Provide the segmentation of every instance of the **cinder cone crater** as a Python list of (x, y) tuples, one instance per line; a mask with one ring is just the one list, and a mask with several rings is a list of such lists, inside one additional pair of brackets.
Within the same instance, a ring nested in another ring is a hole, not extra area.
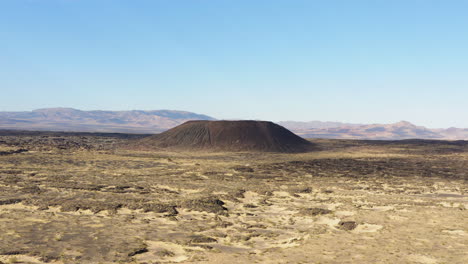
[(189, 150), (224, 151), (249, 151), (272, 152), (305, 152), (311, 150), (313, 145), (312, 143), (300, 137), (283, 127), (272, 122), (264, 121), (243, 120), (241, 121), (189, 121), (162, 133), (137, 140), (131, 144), (131, 148), (146, 149), (166, 149)]

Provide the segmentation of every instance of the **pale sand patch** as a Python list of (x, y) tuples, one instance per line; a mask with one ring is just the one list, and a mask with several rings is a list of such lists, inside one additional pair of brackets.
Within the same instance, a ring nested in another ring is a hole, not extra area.
[[(18, 237), (21, 237), (21, 233), (20, 235), (17, 231), (13, 230), (5, 230), (7, 231), (3, 233), (6, 235)], [(10, 221), (7, 219), (3, 220), (6, 221)], [(1, 222), (1, 218), (0, 220)]]
[(106, 226), (105, 224), (99, 223), (94, 223), (92, 224), (85, 224), (83, 225), (89, 227), (94, 228), (102, 228)]
[(375, 205), (375, 203), (365, 200), (360, 199), (358, 200), (353, 200), (353, 204), (357, 207), (362, 208), (370, 208)]
[(250, 203), (257, 204), (261, 197), (258, 193), (250, 191), (248, 191), (243, 193), (244, 198), (240, 199), (243, 203)]
[(96, 214), (89, 209), (84, 209), (86, 210), (80, 209), (76, 211), (70, 211), (66, 212), (67, 214), (76, 215), (93, 215)]
[(383, 226), (379, 225), (365, 223), (363, 224), (359, 224), (355, 229), (350, 232), (354, 233), (367, 233), (376, 232), (383, 228)]
[(210, 178), (208, 176), (204, 175), (201, 173), (196, 173), (197, 176), (205, 180), (208, 180)]
[(434, 192), (437, 194), (444, 195), (451, 196), (449, 195), (460, 196), (464, 196), (462, 195), (464, 194), (459, 191), (454, 191), (450, 189), (441, 189)]
[(134, 210), (124, 207), (117, 209), (117, 214), (124, 215), (130, 215), (140, 213), (144, 210), (138, 209), (140, 210)]
[[(404, 208), (396, 210), (397, 212), (408, 213), (412, 212), (412, 211), (406, 208)], [(408, 205), (404, 205), (409, 207), (411, 206)]]
[[(119, 208), (114, 216), (119, 216), (127, 219), (130, 217), (132, 223), (140, 223), (146, 221), (150, 221), (155, 224), (161, 229), (167, 229), (176, 226), (178, 223), (175, 221), (173, 221), (166, 216), (166, 213), (145, 212), (141, 209), (135, 210), (123, 207), (125, 208)], [(104, 216), (107, 218), (112, 217), (109, 215)]]
[(341, 220), (338, 218), (330, 218), (325, 216), (321, 216), (317, 219), (316, 224), (320, 224), (327, 225), (332, 228), (335, 229), (335, 228)]
[(386, 211), (394, 210), (396, 208), (393, 206), (386, 205), (388, 206), (366, 206), (360, 207), (363, 209), (377, 211), (383, 212)]
[[(6, 263), (13, 263), (42, 264), (46, 263), (47, 262), (40, 261), (40, 258), (38, 257), (33, 257), (25, 255), (0, 255), (0, 261)], [(53, 264), (63, 264), (63, 262), (61, 261), (51, 261), (47, 263)]]
[(350, 211), (336, 211), (335, 214), (336, 216), (341, 217), (345, 217), (352, 216), (356, 214), (356, 212)]
[(422, 255), (411, 255), (408, 257), (408, 261), (409, 260), (416, 263), (429, 264), (434, 264), (439, 262), (434, 258), (428, 256)]
[(337, 209), (339, 207), (343, 205), (342, 203), (328, 203), (330, 204), (325, 204), (325, 206), (326, 206), (328, 210), (332, 210), (333, 211)]
[[(173, 262), (177, 263), (188, 260), (189, 257), (184, 247), (180, 245), (173, 243), (169, 242), (153, 241), (145, 241), (147, 248), (148, 252), (141, 254), (137, 255), (136, 259), (141, 262), (146, 261), (150, 263), (157, 262), (164, 263), (168, 263)], [(190, 250), (201, 250), (198, 248), (190, 248)]]
[(285, 234), (277, 237), (273, 240), (264, 238), (265, 237), (257, 237), (250, 239), (251, 243), (255, 243), (255, 248), (258, 249), (282, 248), (286, 248), (295, 247), (301, 245), (300, 241), (305, 239), (308, 237), (291, 237), (290, 234)]
[(177, 216), (175, 217), (179, 220), (185, 220), (200, 219), (204, 219), (207, 217), (215, 218), (217, 215), (214, 213), (207, 212), (201, 211), (192, 210), (183, 208), (177, 208), (178, 212)]
[(465, 209), (468, 208), (468, 204), (464, 204), (456, 202), (439, 202), (438, 204), (444, 207), (453, 208), (457, 208), (464, 207)]
[(26, 217), (21, 220), (23, 220), (28, 222), (41, 223), (50, 223), (50, 221), (45, 219), (30, 217)]
[(463, 230), (444, 230), (441, 232), (447, 233), (452, 235), (456, 235), (465, 236), (466, 234), (467, 233)]
[(58, 213), (62, 211), (60, 209), (62, 208), (59, 206), (49, 206), (47, 210), (44, 211), (47, 212)]
[(397, 215), (388, 215), (387, 217), (390, 219), (398, 221), (407, 221), (408, 219), (408, 217), (401, 216)]
[(229, 193), (225, 191), (215, 191), (211, 193), (214, 195), (226, 195)]
[(291, 197), (290, 193), (285, 191), (274, 191), (273, 194), (274, 195), (277, 197), (282, 198), (287, 198)]
[[(272, 197), (267, 198), (268, 205), (258, 203), (265, 197), (255, 192), (248, 191), (243, 195), (244, 197), (240, 199), (241, 203), (226, 202), (225, 206), (229, 209), (230, 215), (227, 219), (235, 223), (229, 229), (227, 237), (218, 241), (224, 245), (222, 249), (232, 251), (249, 249), (252, 250), (269, 250), (275, 248), (290, 248), (299, 246), (313, 234), (321, 234), (325, 233), (328, 226), (332, 227), (337, 224), (340, 220), (336, 219), (323, 218), (316, 223), (317, 217), (297, 216), (298, 209), (304, 207), (304, 205), (336, 208), (342, 203), (336, 203), (327, 205), (308, 200), (308, 195), (297, 197), (293, 197), (287, 192), (280, 191), (274, 192)], [(257, 205), (257, 207), (244, 207), (245, 204)]]
[(22, 203), (13, 203), (15, 204), (10, 204), (0, 205), (0, 212), (4, 211), (15, 210), (33, 211), (37, 210), (38, 207), (37, 206), (33, 206), (25, 205)]

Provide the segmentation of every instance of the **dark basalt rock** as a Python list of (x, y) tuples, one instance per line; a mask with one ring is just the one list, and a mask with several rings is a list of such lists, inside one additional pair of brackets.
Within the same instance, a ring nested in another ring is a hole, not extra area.
[(304, 152), (312, 150), (312, 143), (300, 137), (283, 127), (274, 123), (265, 121), (189, 121), (163, 133), (137, 140), (128, 145), (129, 148), (136, 149), (165, 149), (188, 150), (227, 151), (248, 151), (271, 152)]
[(340, 221), (338, 224), (338, 228), (343, 230), (350, 231), (356, 228), (358, 224), (356, 222), (352, 221)]
[(300, 215), (309, 216), (314, 216), (328, 214), (332, 213), (332, 211), (327, 209), (319, 208), (302, 208), (299, 212)]
[(207, 198), (202, 198), (185, 201), (181, 204), (181, 206), (189, 209), (197, 211), (201, 211), (218, 214), (221, 215), (228, 215), (228, 209), (223, 206), (224, 202), (216, 198), (210, 197), (205, 197)]

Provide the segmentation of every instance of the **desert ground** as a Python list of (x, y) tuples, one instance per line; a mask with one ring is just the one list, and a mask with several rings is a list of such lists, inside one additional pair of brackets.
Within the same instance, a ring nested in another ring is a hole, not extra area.
[(0, 135), (0, 263), (289, 263), (468, 263), (468, 142), (408, 140), (404, 141), (309, 140), (315, 145), (315, 151), (294, 154), (250, 152), (207, 152), (129, 150), (120, 146), (141, 136), (119, 134), (56, 133), (2, 131)]

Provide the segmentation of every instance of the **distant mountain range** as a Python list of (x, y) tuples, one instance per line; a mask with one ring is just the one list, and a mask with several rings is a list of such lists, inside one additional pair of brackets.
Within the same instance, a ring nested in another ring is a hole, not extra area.
[(35, 130), (64, 131), (87, 132), (110, 132), (133, 133), (159, 133), (176, 126), (189, 120), (213, 120), (214, 118), (204, 115), (182, 111), (163, 110), (143, 111), (139, 110), (127, 111), (84, 111), (71, 108), (48, 108), (22, 112), (0, 112), (0, 129)]
[(334, 122), (323, 122), (319, 121), (303, 122), (297, 122), (286, 121), (278, 123), (299, 135), (306, 138), (330, 138), (353, 139), (397, 140), (400, 139), (435, 139), (458, 140), (468, 140), (468, 129), (459, 128), (437, 129), (431, 129), (421, 126), (417, 126), (407, 121), (403, 121), (392, 124), (354, 124)]
[[(0, 129), (58, 131), (91, 132), (149, 133), (159, 133), (190, 120), (215, 120), (215, 118), (205, 115), (185, 111), (159, 110), (144, 111), (140, 110), (126, 111), (84, 111), (71, 108), (47, 108), (30, 111), (18, 112), (0, 112)], [(330, 138), (353, 139), (368, 139), (389, 140), (417, 138), (422, 139), (468, 140), (468, 129), (461, 128), (431, 129), (404, 121), (392, 124), (357, 124), (334, 122), (311, 121), (307, 122), (285, 121), (277, 123), (305, 138)]]

